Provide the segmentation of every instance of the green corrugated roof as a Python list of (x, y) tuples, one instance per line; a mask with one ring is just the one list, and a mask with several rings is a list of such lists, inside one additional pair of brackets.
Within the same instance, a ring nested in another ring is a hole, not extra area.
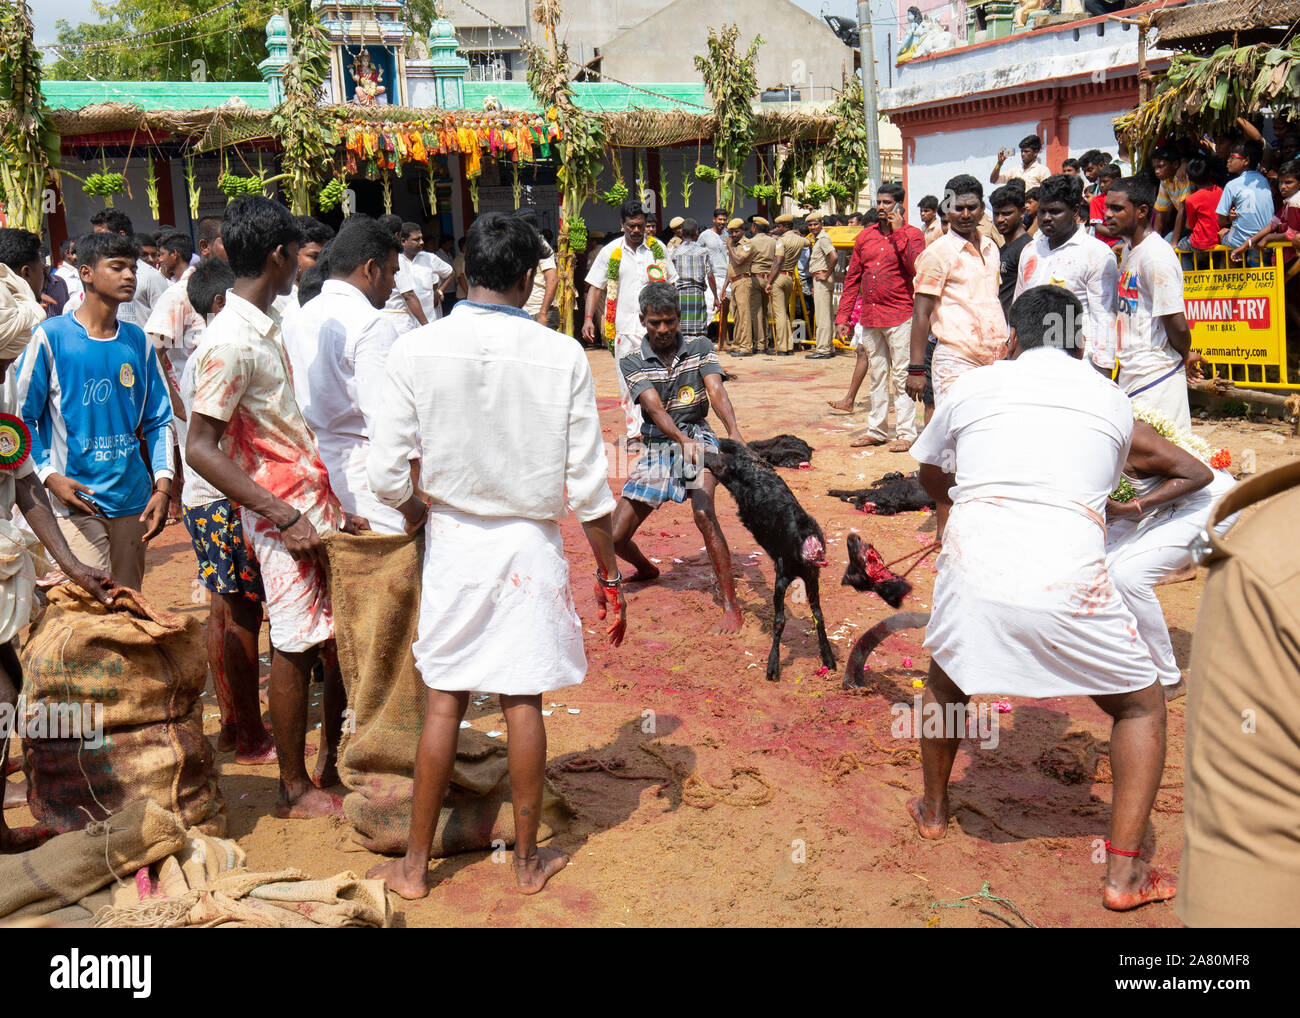
[[(710, 110), (712, 106), (703, 83), (657, 83), (644, 86), (658, 96), (612, 82), (576, 82), (573, 86), (578, 105), (593, 112), (615, 112), (638, 108), (656, 110), (684, 109), (705, 112), (685, 104), (692, 103)], [(484, 98), (494, 95), (504, 108), (535, 111), (539, 109), (526, 83), (522, 81), (466, 81), (463, 86), (465, 104), (468, 109), (480, 109)]]
[(237, 97), (253, 109), (272, 109), (268, 86), (263, 82), (247, 82), (69, 81), (57, 80), (42, 82), (42, 92), (52, 110), (74, 110), (105, 102), (130, 103), (144, 110), (193, 110), (219, 107), (232, 97)]

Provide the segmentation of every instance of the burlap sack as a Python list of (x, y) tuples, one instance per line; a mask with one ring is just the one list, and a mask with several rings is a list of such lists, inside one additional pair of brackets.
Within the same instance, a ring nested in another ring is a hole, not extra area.
[(46, 738), (25, 737), (24, 767), (29, 783), (29, 805), (36, 819), (60, 831), (75, 830), (145, 795), (182, 818), (185, 824), (212, 834), (224, 834), (227, 816), (213, 769), (214, 753), (204, 733), (200, 696), (206, 682), (206, 653), (199, 621), (156, 609), (135, 592), (122, 592), (113, 610), (106, 609), (78, 587), (66, 583), (51, 590), (47, 610), (32, 632), (23, 653), (24, 692), (29, 708), (54, 717), (62, 704), (103, 705), (101, 742), (84, 728), (77, 738), (51, 728)]
[(63, 834), (24, 854), (0, 856), (0, 919), (43, 915), (66, 907), (116, 880), (114, 875), (130, 883), (137, 870), (179, 851), (188, 840), (180, 820), (143, 797), (110, 818), (105, 826)]
[[(332, 534), (326, 538), (338, 655), (351, 712), (345, 724), (339, 759), (339, 773), (349, 792), (344, 801), (344, 815), (353, 827), (356, 840), (372, 852), (397, 855), (406, 851), (416, 749), (422, 727), (427, 690), (419, 676), (412, 653), (418, 619), (423, 537)], [(461, 729), (450, 791), (443, 807), (432, 851), (435, 857), (492, 848), (494, 840), (514, 845), (514, 830), (505, 747), (472, 729)], [(541, 841), (566, 829), (573, 811), (547, 782), (538, 836)]]

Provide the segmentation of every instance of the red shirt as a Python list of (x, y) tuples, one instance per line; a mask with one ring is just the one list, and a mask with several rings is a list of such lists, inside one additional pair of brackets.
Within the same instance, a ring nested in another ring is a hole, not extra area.
[[(860, 230), (855, 241), (835, 322), (850, 327), (859, 323), (865, 328), (888, 328), (899, 325), (911, 318), (913, 311), (913, 283), (916, 259), (925, 247), (924, 235), (915, 227), (907, 225), (886, 235), (881, 232), (877, 223)], [(859, 298), (861, 294), (861, 315), (856, 323), (853, 314)]]
[(1184, 201), (1184, 210), (1185, 220), (1190, 232), (1190, 247), (1199, 250), (1209, 250), (1220, 244), (1218, 219), (1216, 210), (1222, 195), (1222, 188), (1214, 184), (1192, 192)]
[(1120, 243), (1120, 239), (1103, 235), (1096, 232), (1096, 226), (1104, 226), (1105, 210), (1105, 194), (1098, 193), (1089, 199), (1089, 225), (1094, 228), (1094, 235), (1097, 239), (1101, 240), (1113, 248)]

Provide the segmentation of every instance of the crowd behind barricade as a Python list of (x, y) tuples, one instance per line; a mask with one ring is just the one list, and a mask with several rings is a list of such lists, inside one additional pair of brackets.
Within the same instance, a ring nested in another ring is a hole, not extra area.
[[(744, 624), (706, 459), (720, 450), (708, 413), (722, 420), (733, 448), (745, 448), (720, 357), (792, 356), (799, 329), (819, 361), (846, 343), (857, 350), (847, 393), (830, 411), (854, 415), (863, 383), (870, 393), (866, 430), (851, 443), (913, 455), (935, 504), (942, 547), (927, 645), (933, 660), (926, 702), (964, 706), (972, 693), (1092, 697), (1112, 717), (1115, 796), (1104, 903), (1121, 910), (1172, 897), (1173, 885), (1139, 856), (1163, 762), (1164, 702), (1184, 689), (1154, 585), (1191, 567), (1190, 538), (1208, 529), (1212, 503), (1233, 486), (1192, 433), (1186, 380), (1200, 371), (1182, 301), (1184, 259), (1221, 246), (1232, 263), (1258, 264), (1260, 245), (1281, 240), (1300, 248), (1294, 132), (1266, 151), (1248, 124), (1244, 140), (1157, 147), (1150, 172), (1134, 174), (1097, 150), (1050, 171), (1035, 135), (1000, 153), (987, 183), (963, 173), (916, 203), (920, 225), (909, 225), (904, 188), (885, 183), (868, 213), (732, 218), (719, 207), (708, 225), (675, 216), (664, 239), (635, 199), (620, 208), (621, 233), (592, 252), (582, 274), (580, 343), (558, 334), (556, 253), (531, 212), (481, 215), (457, 245), (441, 238), (430, 252), (422, 227), (393, 216), (349, 216), (336, 231), (264, 197), (239, 199), (189, 233), (136, 234), (127, 215), (107, 209), (48, 266), (36, 234), (0, 229), (0, 367), (6, 369), (1, 424), (11, 428), (14, 460), (0, 495), (43, 543), (59, 571), (8, 580), (20, 620), (38, 585), (67, 578), (109, 604), (115, 587), (143, 586), (146, 548), (171, 519), (184, 521), (210, 601), (208, 645), (221, 714), (218, 748), (279, 769), (278, 817), (293, 819), (339, 814), (337, 750), (345, 705), (323, 543), (330, 533), (426, 534), (415, 661), (428, 690), (407, 856), (373, 870), (407, 898), (427, 893), (427, 860), (470, 693), (498, 693), (507, 719), (519, 889), (539, 891), (567, 858), (536, 843), (546, 755), (541, 694), (582, 681), (587, 663), (557, 521), (575, 513), (598, 565), (590, 586), (615, 647), (628, 626), (623, 584), (655, 582), (659, 574), (632, 538), (656, 507), (689, 499), (722, 596), (721, 634)], [(624, 418), (620, 445), (636, 456), (618, 501), (613, 498), (586, 343), (614, 354)], [(922, 738), (926, 794), (909, 807), (921, 837), (943, 837), (949, 816), (947, 781), (959, 737)], [(324, 682), (323, 738), (313, 774), (306, 767), (307, 688), (313, 673)], [(11, 703), (21, 685), (12, 625), (0, 634), (0, 696)], [(258, 699), (258, 640), (265, 619), (272, 648), (268, 731)], [(500, 591), (521, 574), (531, 577), (529, 594), (503, 606)], [(846, 258), (826, 230), (858, 226)]]

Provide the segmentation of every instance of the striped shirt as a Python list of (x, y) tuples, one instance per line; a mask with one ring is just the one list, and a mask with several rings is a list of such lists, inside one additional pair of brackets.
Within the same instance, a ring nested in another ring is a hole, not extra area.
[[(637, 401), (642, 394), (652, 389), (656, 391), (674, 423), (679, 426), (706, 420), (710, 406), (704, 382), (706, 376), (723, 374), (717, 354), (711, 342), (705, 337), (691, 338), (679, 337), (679, 343), (670, 363), (666, 364), (655, 354), (648, 341), (643, 339), (640, 349), (620, 359), (619, 365), (633, 401)], [(646, 415), (641, 434), (649, 440), (665, 441), (667, 437)]]

